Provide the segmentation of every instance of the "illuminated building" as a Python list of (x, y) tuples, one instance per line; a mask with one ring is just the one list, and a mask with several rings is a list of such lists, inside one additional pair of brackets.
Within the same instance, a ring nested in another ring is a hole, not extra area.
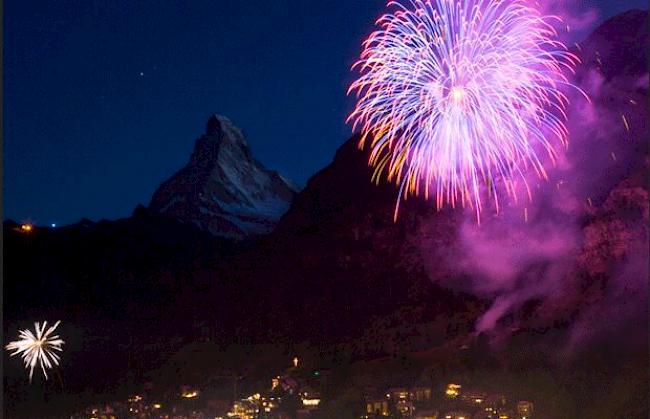
[(136, 394), (128, 399), (129, 402), (133, 403), (138, 402), (143, 400), (143, 397), (141, 396)]
[(402, 399), (401, 399), (396, 402), (395, 407), (398, 412), (404, 417), (410, 417), (414, 411), (414, 407), (412, 402), (408, 400)]
[(418, 402), (422, 402), (429, 401), (431, 398), (432, 393), (431, 388), (425, 387), (417, 387), (412, 389), (411, 390), (411, 394), (412, 400)]
[(493, 412), (495, 413), (506, 407), (507, 402), (506, 397), (502, 395), (490, 395), (487, 396), (483, 405), (486, 407), (492, 408)]
[(378, 414), (384, 416), (389, 416), (390, 413), (388, 403), (386, 400), (371, 400), (366, 403), (366, 410), (368, 415)]
[(310, 390), (304, 392), (300, 394), (302, 401), (303, 406), (309, 411), (313, 410), (317, 408), (321, 401), (320, 394), (309, 389)]
[(194, 390), (185, 390), (181, 393), (181, 397), (188, 399), (192, 399), (198, 397), (199, 393), (198, 391)]
[(466, 391), (468, 392), (463, 392), (462, 399), (464, 401), (469, 404), (474, 405), (482, 405), (485, 401), (486, 403), (486, 394), (482, 392), (474, 391)]
[(90, 407), (85, 410), (85, 414), (79, 415), (74, 415), (70, 418), (78, 419), (76, 418), (91, 419), (117, 419), (118, 415), (110, 405), (106, 405), (102, 407), (93, 406), (95, 407)]
[(518, 417), (521, 419), (528, 419), (532, 417), (533, 413), (533, 403), (528, 401), (519, 401), (517, 404), (517, 409)]
[(319, 405), (321, 400), (318, 398), (303, 398), (302, 401), (303, 405), (306, 406), (317, 406)]
[[(377, 415), (385, 416), (396, 415), (399, 417), (415, 417), (414, 415), (420, 413), (420, 408), (424, 412), (430, 412), (426, 415), (423, 414), (417, 417), (428, 418), (438, 414), (434, 411), (429, 411), (426, 409), (431, 409), (430, 403), (432, 398), (432, 391), (430, 387), (421, 386), (408, 388), (404, 387), (396, 387), (388, 388), (384, 394), (386, 399), (373, 398), (367, 399), (366, 408), (366, 413), (368, 416)], [(376, 394), (376, 388), (368, 388), (369, 394)]]
[(451, 383), (449, 384), (448, 384), (445, 392), (446, 396), (450, 398), (456, 398), (460, 393), (462, 385)]
[(459, 411), (455, 411), (453, 412), (449, 412), (445, 414), (444, 419), (469, 419), (471, 418), (470, 414), (465, 412)]
[(409, 416), (413, 411), (413, 405), (410, 400), (411, 396), (410, 392), (405, 388), (390, 388), (387, 392), (387, 398), (391, 399), (394, 403), (394, 407), (401, 415), (405, 416)]
[(431, 410), (420, 410), (422, 411), (417, 411), (415, 414), (414, 419), (440, 419), (439, 413), (437, 411)]
[(244, 399), (240, 401), (235, 402), (230, 412), (226, 413), (229, 418), (247, 419), (255, 419), (259, 412), (259, 407), (257, 402), (250, 398), (248, 399)]
[(486, 417), (491, 418), (495, 417), (497, 414), (497, 409), (494, 407), (490, 406), (486, 406), (484, 409)]
[(391, 398), (395, 400), (405, 400), (409, 398), (409, 391), (405, 388), (392, 388), (387, 390), (387, 397)]

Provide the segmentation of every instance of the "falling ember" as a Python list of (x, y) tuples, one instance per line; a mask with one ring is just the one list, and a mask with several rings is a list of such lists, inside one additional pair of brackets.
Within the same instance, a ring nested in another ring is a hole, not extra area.
[(622, 118), (627, 131), (628, 131), (629, 133), (630, 129), (626, 116), (625, 118), (625, 115), (621, 114), (621, 116)]
[(374, 167), (373, 181), (378, 183), (383, 176), (400, 187), (393, 217), (398, 217), (400, 201), (414, 195), (434, 196), (438, 210), (444, 205), (473, 207), (479, 222), (484, 199), (494, 199), (495, 207), (499, 210), (498, 184), (516, 202), (516, 185), (520, 178), (530, 199), (530, 190), (525, 174), (532, 169), (542, 180), (548, 177), (541, 158), (546, 154), (553, 163), (557, 156), (557, 144), (567, 145), (566, 112), (568, 98), (562, 89), (570, 85), (565, 73), (573, 71), (580, 59), (557, 40), (557, 33), (550, 23), (560, 19), (556, 16), (546, 16), (523, 0), (505, 2), (498, 0), (413, 0), (405, 4), (390, 2), (397, 10), (381, 17), (376, 23), (381, 26), (363, 44), (364, 50), (354, 67), (359, 69), (360, 75), (347, 92), (356, 92), (357, 102), (347, 121), (362, 132), (359, 147), (370, 146), (370, 165)]
[(527, 207), (525, 208), (524, 209), (524, 220), (527, 224), (528, 220), (528, 211)]
[(611, 154), (611, 156), (613, 160), (613, 161), (617, 161), (616, 155), (613, 151)]
[(587, 198), (588, 204), (591, 208), (593, 206), (591, 198)]
[(638, 105), (637, 104), (637, 102), (635, 100), (631, 99), (629, 99), (629, 103), (633, 105), (634, 106)]
[(61, 322), (57, 321), (53, 326), (46, 330), (47, 322), (44, 321), (42, 327), (37, 321), (35, 324), (35, 333), (28, 329), (19, 331), (19, 340), (11, 342), (5, 347), (9, 351), (15, 351), (9, 356), (20, 354), (25, 365), (25, 368), (30, 370), (29, 378), (31, 383), (34, 369), (38, 363), (43, 372), (45, 378), (48, 379), (46, 369), (50, 369), (59, 364), (60, 357), (54, 351), (62, 351), (63, 340), (57, 335), (50, 336)]

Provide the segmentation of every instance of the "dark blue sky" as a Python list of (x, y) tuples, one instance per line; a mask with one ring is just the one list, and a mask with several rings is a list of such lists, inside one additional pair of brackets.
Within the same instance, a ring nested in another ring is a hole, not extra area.
[[(384, 0), (269, 0), (249, 1), (191, 0), (179, 1), (11, 0), (4, 3), (4, 155), (5, 161), (4, 217), (41, 224), (74, 222), (83, 217), (93, 219), (127, 217), (138, 203), (147, 204), (157, 186), (186, 163), (210, 113), (217, 112), (229, 116), (246, 134), (255, 156), (268, 167), (276, 169), (299, 185), (330, 161), (337, 147), (350, 136), (350, 128), (343, 123), (353, 103), (344, 95), (352, 76), (348, 70), (360, 51), (360, 43), (373, 28), (374, 20), (383, 12)], [(646, 8), (646, 1), (582, 1), (584, 9), (598, 7), (603, 18), (631, 8)]]

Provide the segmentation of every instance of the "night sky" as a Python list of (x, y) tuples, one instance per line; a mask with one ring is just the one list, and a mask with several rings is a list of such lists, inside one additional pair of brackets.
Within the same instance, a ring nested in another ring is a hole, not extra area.
[[(255, 156), (269, 168), (276, 169), (300, 186), (315, 172), (330, 162), (337, 147), (350, 136), (350, 127), (343, 123), (353, 101), (344, 94), (352, 78), (349, 68), (361, 50), (360, 42), (372, 31), (375, 19), (383, 12), (384, 0), (169, 1), (13, 0), (4, 3), (4, 163), (4, 218), (41, 224), (74, 222), (83, 217), (94, 219), (127, 217), (138, 203), (147, 204), (158, 185), (186, 163), (210, 113), (226, 114), (244, 131)], [(600, 20), (631, 8), (648, 8), (645, 0), (596, 0), (571, 2), (580, 14), (593, 7), (599, 10)]]

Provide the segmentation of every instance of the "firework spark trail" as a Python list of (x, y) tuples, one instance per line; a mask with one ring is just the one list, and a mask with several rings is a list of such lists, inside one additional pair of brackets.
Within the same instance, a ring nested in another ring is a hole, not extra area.
[(53, 326), (46, 330), (47, 322), (44, 320), (42, 328), (38, 322), (35, 323), (35, 333), (28, 329), (19, 331), (19, 340), (11, 342), (5, 347), (9, 351), (14, 351), (11, 356), (21, 354), (26, 369), (30, 369), (29, 379), (31, 383), (35, 366), (39, 364), (46, 379), (48, 379), (46, 368), (50, 369), (55, 365), (59, 365), (60, 358), (54, 351), (62, 351), (63, 340), (57, 335), (50, 336), (61, 322), (57, 321)]
[(621, 114), (622, 119), (626, 129), (629, 133), (630, 130), (630, 127), (626, 117), (624, 114)]
[(408, 7), (397, 2), (390, 2), (397, 10), (380, 18), (376, 23), (382, 27), (365, 41), (360, 59), (353, 67), (359, 69), (360, 75), (347, 92), (357, 92), (357, 103), (347, 122), (353, 122), (353, 130), (361, 129), (360, 148), (369, 142), (371, 147), (370, 162), (374, 169), (373, 181), (379, 182), (382, 175), (400, 186), (394, 215), (397, 219), (400, 199), (423, 192), (426, 198), (435, 192), (437, 209), (446, 204), (474, 207), (479, 221), (482, 207), (481, 190), (485, 188), (499, 209), (497, 182), (502, 181), (508, 195), (517, 200), (517, 180), (521, 180), (530, 199), (531, 194), (524, 175), (531, 167), (540, 178), (548, 178), (539, 153), (543, 151), (554, 163), (557, 152), (552, 139), (563, 145), (567, 144), (566, 113), (568, 98), (562, 89), (570, 84), (564, 72), (572, 72), (579, 60), (557, 38), (551, 23), (559, 17), (545, 16), (522, 0), (503, 1), (493, 0), (411, 0)]

